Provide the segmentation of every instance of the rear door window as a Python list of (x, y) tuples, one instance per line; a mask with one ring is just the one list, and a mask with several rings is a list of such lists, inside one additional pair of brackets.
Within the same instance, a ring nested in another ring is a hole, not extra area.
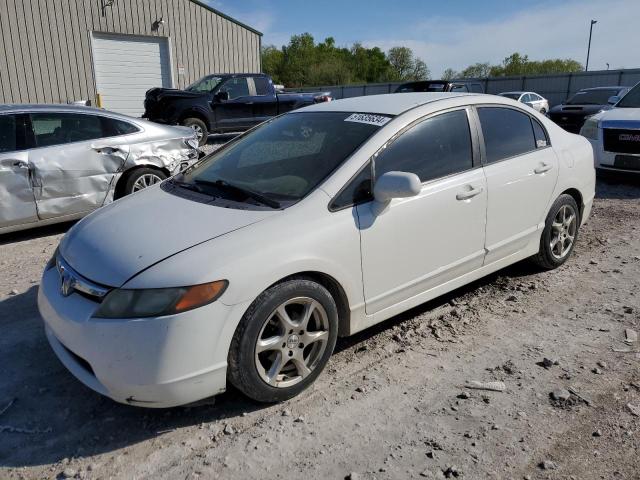
[(100, 116), (83, 114), (54, 112), (50, 113), (30, 113), (33, 134), (36, 147), (46, 147), (90, 140), (100, 138), (104, 136)]
[(375, 161), (375, 173), (376, 177), (390, 171), (398, 171), (414, 173), (424, 182), (471, 169), (473, 165), (472, 143), (467, 115), (465, 110), (457, 110), (451, 112), (440, 114), (422, 121), (410, 128), (379, 153)]
[(514, 109), (498, 107), (479, 107), (478, 113), (484, 139), (486, 158), (486, 163), (492, 163), (532, 151), (537, 148), (530, 116)]
[(125, 135), (135, 133), (141, 131), (138, 127), (128, 122), (122, 120), (111, 118), (104, 117), (100, 117), (103, 125), (104, 133), (106, 137), (115, 136)]
[(271, 91), (269, 81), (266, 77), (253, 77), (253, 79), (256, 91), (256, 95), (261, 96), (268, 95)]

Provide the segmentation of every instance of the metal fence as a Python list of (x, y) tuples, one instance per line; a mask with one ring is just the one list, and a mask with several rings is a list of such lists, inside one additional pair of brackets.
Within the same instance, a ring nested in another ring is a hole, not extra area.
[[(561, 103), (581, 89), (602, 86), (633, 86), (640, 81), (640, 68), (634, 69), (608, 70), (546, 75), (506, 77), (495, 77), (475, 80), (483, 84), (486, 93), (495, 94), (507, 91), (515, 91), (522, 90), (535, 92), (548, 99), (551, 106)], [(394, 92), (400, 82), (385, 83), (307, 87), (293, 90), (305, 92), (318, 91), (330, 91), (334, 99), (390, 93)]]

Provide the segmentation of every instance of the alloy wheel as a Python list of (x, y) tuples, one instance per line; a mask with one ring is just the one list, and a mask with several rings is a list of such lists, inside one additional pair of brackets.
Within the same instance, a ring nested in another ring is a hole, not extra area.
[(551, 232), (550, 249), (554, 258), (561, 260), (570, 252), (574, 242), (577, 230), (577, 214), (572, 205), (563, 205), (557, 213), (551, 226)]
[(151, 173), (147, 173), (140, 176), (135, 182), (132, 189), (132, 193), (136, 192), (143, 189), (155, 184), (159, 183), (163, 180), (160, 176)]
[(308, 297), (298, 297), (286, 301), (276, 308), (264, 323), (255, 346), (255, 365), (258, 372), (263, 381), (276, 388), (286, 388), (295, 385), (311, 374), (318, 364), (327, 346), (329, 337), (329, 322), (327, 314), (323, 306), (317, 301)]
[(189, 126), (193, 129), (196, 134), (196, 138), (200, 141), (202, 140), (204, 134), (203, 130), (200, 126), (196, 124), (193, 124)]

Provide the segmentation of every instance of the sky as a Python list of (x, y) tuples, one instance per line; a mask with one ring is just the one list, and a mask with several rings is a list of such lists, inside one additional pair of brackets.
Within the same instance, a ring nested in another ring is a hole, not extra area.
[(310, 32), (318, 42), (331, 35), (339, 46), (349, 46), (357, 41), (367, 46), (378, 46), (385, 51), (394, 46), (408, 46), (429, 65), (433, 79), (437, 77), (448, 67), (458, 70), (477, 62), (499, 63), (516, 50), (535, 60), (550, 58), (573, 58), (585, 64), (590, 20), (595, 19), (589, 65), (590, 70), (607, 69), (608, 62), (611, 69), (640, 67), (640, 0), (439, 0), (397, 0), (393, 2), (378, 0), (317, 0), (312, 2), (301, 0), (208, 0), (213, 7), (263, 32), (263, 45), (273, 44), (279, 47), (287, 43), (291, 35)]

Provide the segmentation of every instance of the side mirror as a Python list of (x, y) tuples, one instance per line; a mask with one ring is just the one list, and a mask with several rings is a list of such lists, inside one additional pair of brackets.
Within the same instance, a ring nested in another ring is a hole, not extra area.
[(229, 95), (228, 91), (223, 91), (225, 90), (221, 91), (218, 91), (215, 95), (215, 99), (220, 102), (223, 101), (228, 101), (229, 99)]
[(416, 196), (421, 192), (421, 182), (418, 176), (412, 173), (395, 171), (391, 171), (384, 174), (377, 179), (373, 188), (374, 204), (373, 208), (376, 215), (382, 212), (393, 198), (404, 198)]
[(617, 103), (620, 99), (620, 96), (616, 95), (609, 97), (608, 102), (608, 104), (613, 105)]

